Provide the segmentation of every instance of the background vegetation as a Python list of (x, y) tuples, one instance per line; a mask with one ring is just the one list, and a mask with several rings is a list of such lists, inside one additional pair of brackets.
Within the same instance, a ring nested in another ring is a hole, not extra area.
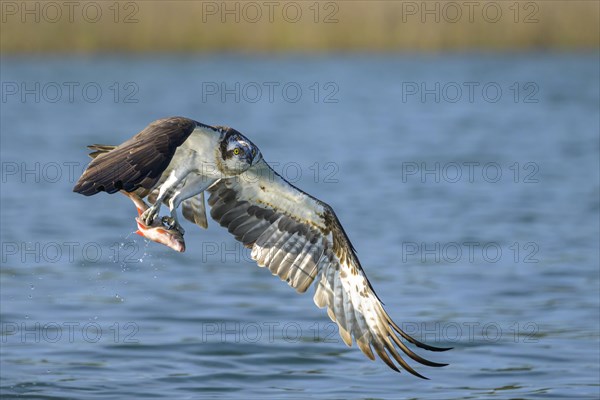
[[(2, 53), (78, 52), (144, 52), (155, 51), (178, 52), (221, 51), (408, 51), (479, 50), (583, 49), (598, 48), (600, 34), (599, 29), (600, 2), (595, 0), (585, 1), (570, 0), (522, 1), (473, 1), (471, 12), (467, 1), (459, 0), (454, 2), (438, 1), (282, 1), (146, 1), (75, 1), (70, 12), (64, 1), (2, 1), (1, 48)], [(297, 17), (298, 8), (302, 15)], [(497, 16), (498, 8), (502, 14)]]

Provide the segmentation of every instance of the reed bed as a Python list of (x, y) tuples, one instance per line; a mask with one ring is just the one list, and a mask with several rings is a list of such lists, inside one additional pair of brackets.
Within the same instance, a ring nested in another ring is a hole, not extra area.
[(495, 1), (271, 1), (74, 1), (70, 3), (58, 1), (3, 1), (0, 30), (0, 49), (3, 54), (27, 53), (166, 52), (222, 52), (226, 51), (263, 52), (297, 51), (302, 52), (398, 51), (535, 50), (553, 49), (560, 50), (598, 49), (600, 35), (599, 26), (600, 2), (595, 0)]

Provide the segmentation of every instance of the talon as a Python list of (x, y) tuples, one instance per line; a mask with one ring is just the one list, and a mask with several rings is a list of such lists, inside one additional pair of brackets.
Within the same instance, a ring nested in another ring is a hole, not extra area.
[(174, 228), (175, 222), (173, 218), (167, 216), (163, 216), (161, 219), (161, 223), (167, 227), (165, 228), (172, 229)]
[(161, 221), (169, 230), (174, 229), (178, 230), (183, 236), (185, 232), (183, 228), (178, 222), (175, 218), (166, 216), (165, 216), (163, 217), (162, 217)]
[(141, 214), (140, 218), (144, 223), (146, 225), (150, 226), (153, 222), (156, 216), (156, 210), (154, 207), (150, 207), (145, 211)]

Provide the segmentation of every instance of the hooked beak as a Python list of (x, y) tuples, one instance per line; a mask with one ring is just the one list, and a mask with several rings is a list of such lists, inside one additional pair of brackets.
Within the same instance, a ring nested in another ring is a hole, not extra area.
[(254, 153), (252, 150), (248, 149), (247, 149), (245, 153), (245, 158), (248, 163), (248, 164), (252, 165), (254, 157)]
[(246, 159), (249, 164), (252, 165), (256, 164), (261, 158), (260, 153), (255, 149), (257, 148), (253, 148), (246, 151)]

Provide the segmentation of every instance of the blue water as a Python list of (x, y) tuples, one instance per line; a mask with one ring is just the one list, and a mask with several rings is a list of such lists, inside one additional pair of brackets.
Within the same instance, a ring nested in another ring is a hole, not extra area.
[[(1, 367), (0, 391), (4, 398), (82, 399), (213, 398), (397, 398), (430, 399), (533, 398), (594, 399), (600, 397), (599, 281), (599, 67), (597, 54), (508, 54), (504, 55), (374, 56), (194, 56), (2, 58), (1, 149), (2, 168), (1, 217), (2, 266), (0, 276)], [(209, 124), (225, 124), (240, 130), (260, 147), (266, 159), (298, 186), (333, 206), (353, 242), (369, 278), (393, 319), (416, 337), (433, 345), (455, 347), (447, 353), (418, 353), (449, 366), (437, 369), (414, 365), (429, 381), (390, 371), (381, 361), (370, 362), (356, 347), (346, 348), (324, 311), (314, 307), (311, 288), (303, 297), (255, 264), (226, 231), (210, 220), (206, 231), (185, 223), (187, 251), (181, 255), (133, 234), (135, 210), (124, 196), (103, 194), (88, 198), (70, 192), (87, 161), (85, 145), (95, 143), (119, 144), (153, 120), (170, 115), (187, 116)]]

